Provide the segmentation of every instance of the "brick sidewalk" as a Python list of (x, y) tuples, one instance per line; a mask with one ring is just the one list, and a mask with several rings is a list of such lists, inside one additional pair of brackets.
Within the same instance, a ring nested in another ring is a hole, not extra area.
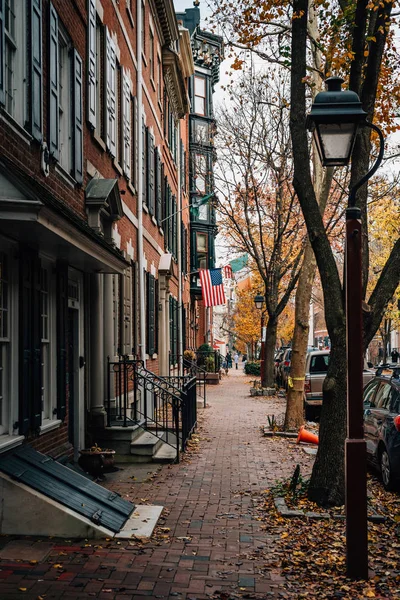
[(291, 476), (297, 463), (301, 464), (303, 477), (311, 471), (312, 459), (290, 440), (263, 438), (259, 427), (267, 422), (267, 415), (284, 413), (285, 399), (249, 398), (249, 378), (245, 377), (240, 364), (239, 370), (231, 369), (220, 385), (207, 387), (207, 408), (199, 411), (199, 427), (192, 449), (179, 465), (166, 465), (147, 482), (136, 484), (131, 480), (111, 486), (122, 495), (137, 503), (162, 504), (165, 508), (161, 522), (153, 539), (147, 543), (107, 540), (97, 543), (66, 540), (54, 544), (45, 562), (0, 562), (0, 600), (28, 599), (33, 600), (95, 598), (111, 600), (136, 600), (150, 598), (185, 600), (220, 598), (291, 598), (283, 586), (279, 570), (260, 572), (266, 553), (273, 553), (273, 539), (265, 533), (252, 513), (253, 497), (273, 484), (276, 479)]

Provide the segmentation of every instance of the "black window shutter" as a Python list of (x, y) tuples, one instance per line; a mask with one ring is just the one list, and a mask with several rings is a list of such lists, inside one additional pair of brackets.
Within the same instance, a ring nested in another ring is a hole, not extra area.
[(159, 152), (157, 149), (156, 154), (156, 220), (160, 225), (162, 218), (162, 197), (163, 175), (163, 167), (161, 161), (161, 157)]
[(142, 121), (142, 199), (145, 204), (147, 199), (146, 196), (146, 127), (144, 123), (144, 118)]
[(145, 192), (146, 204), (150, 211), (150, 189), (151, 167), (151, 144), (150, 140), (151, 136), (148, 127), (146, 127), (145, 134), (146, 157), (145, 168)]
[(20, 349), (19, 405), (19, 434), (26, 435), (32, 430), (37, 430), (41, 423), (41, 366), (40, 309), (40, 262), (36, 254), (30, 249), (21, 248), (20, 265), (20, 287), (21, 291), (19, 307)]
[(73, 154), (74, 158), (73, 169), (73, 177), (78, 183), (82, 183), (83, 179), (83, 109), (82, 86), (83, 82), (82, 77), (82, 60), (75, 48), (73, 51), (73, 90), (72, 95), (73, 117)]
[(173, 300), (171, 296), (169, 299), (169, 309), (170, 335), (170, 354), (173, 355)]
[(49, 151), (57, 160), (59, 157), (59, 55), (58, 32), (58, 15), (51, 3), (50, 10), (49, 61)]
[(184, 149), (182, 140), (180, 140), (180, 185), (182, 189), (184, 186)]
[(149, 134), (148, 157), (148, 175), (149, 179), (148, 184), (148, 199), (149, 213), (154, 216), (155, 212), (155, 155), (154, 140), (153, 136)]
[(185, 275), (186, 273), (186, 256), (187, 232), (185, 227), (182, 221), (181, 222), (181, 269), (183, 274)]
[(41, 335), (41, 277), (41, 268), (40, 260), (36, 254), (32, 259), (32, 327), (33, 371), (33, 390), (32, 397), (31, 422), (31, 427), (32, 431), (37, 431), (41, 424), (42, 404), (42, 399), (41, 395), (42, 389), (42, 371), (41, 366), (42, 362)]
[(150, 355), (150, 348), (149, 344), (150, 334), (149, 335), (150, 327), (150, 322), (149, 299), (149, 280), (150, 274), (149, 272), (145, 272), (145, 284), (146, 312), (146, 353)]
[(177, 300), (174, 299), (173, 306), (173, 313), (174, 343), (174, 352), (175, 356), (178, 356), (178, 304)]
[(40, 142), (42, 139), (42, 108), (43, 104), (42, 93), (42, 80), (43, 64), (42, 41), (42, 0), (30, 0), (30, 46), (28, 54), (28, 62), (30, 74), (30, 112), (29, 116), (31, 135)]
[(67, 360), (67, 335), (68, 301), (68, 265), (62, 261), (57, 264), (57, 415), (58, 419), (64, 420), (66, 415), (66, 406)]
[(170, 187), (169, 189), (169, 199), (168, 208), (169, 212), (168, 229), (169, 230), (168, 237), (168, 242), (169, 250), (173, 255), (173, 246), (174, 242), (173, 239), (173, 220), (174, 222), (173, 213), (173, 201), (174, 197), (173, 196)]
[(186, 341), (186, 310), (187, 309), (183, 308), (182, 313), (182, 336), (183, 346), (183, 350), (184, 352), (187, 348)]
[(5, 104), (5, 79), (5, 42), (4, 13), (4, 0), (0, 0), (0, 103)]
[(155, 352), (158, 353), (159, 349), (159, 293), (158, 280), (154, 280), (155, 292), (155, 319), (154, 323), (155, 333)]
[(151, 357), (155, 352), (155, 279), (153, 275), (149, 274), (149, 280), (148, 278), (149, 286), (149, 292), (148, 296), (149, 302), (148, 306), (149, 322), (149, 336), (148, 345), (149, 349), (148, 353)]
[(167, 178), (164, 174), (164, 166), (162, 163), (162, 190), (161, 209), (161, 213), (162, 227), (164, 231), (165, 234), (166, 230), (166, 226), (167, 222), (165, 221), (167, 214), (166, 206), (167, 200)]

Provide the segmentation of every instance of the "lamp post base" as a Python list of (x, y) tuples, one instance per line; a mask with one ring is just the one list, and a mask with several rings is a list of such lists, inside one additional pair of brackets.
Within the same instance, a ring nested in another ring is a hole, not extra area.
[(346, 539), (347, 543), (346, 554), (347, 576), (356, 579), (368, 579), (368, 536), (367, 513), (367, 479), (366, 456), (366, 443), (364, 439), (346, 439), (345, 448), (346, 490)]

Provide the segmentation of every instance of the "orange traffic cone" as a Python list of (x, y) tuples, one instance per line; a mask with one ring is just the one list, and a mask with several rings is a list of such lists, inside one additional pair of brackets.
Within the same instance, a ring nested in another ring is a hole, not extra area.
[(319, 440), (318, 436), (310, 432), (305, 430), (304, 426), (301, 426), (298, 434), (297, 443), (298, 445), (300, 442), (318, 444)]

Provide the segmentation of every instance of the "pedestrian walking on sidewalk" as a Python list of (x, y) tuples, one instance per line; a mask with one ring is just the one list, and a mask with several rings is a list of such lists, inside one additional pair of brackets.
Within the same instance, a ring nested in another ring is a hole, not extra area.
[(235, 368), (238, 369), (239, 356), (237, 352), (236, 352), (234, 356)]

